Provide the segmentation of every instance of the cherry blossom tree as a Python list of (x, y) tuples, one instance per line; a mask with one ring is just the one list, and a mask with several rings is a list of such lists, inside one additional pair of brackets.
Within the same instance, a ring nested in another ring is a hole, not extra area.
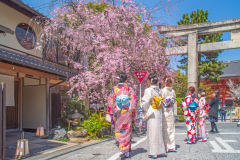
[[(146, 70), (150, 73), (155, 73), (160, 80), (168, 71), (167, 66), (169, 62), (168, 58), (165, 54), (166, 40), (159, 36), (158, 32), (154, 30), (149, 21), (149, 13), (146, 8), (129, 0), (121, 0), (121, 2), (111, 1), (110, 2), (102, 0), (99, 5), (105, 9), (101, 10), (96, 7), (89, 7), (89, 1), (79, 0), (77, 1), (72, 1), (54, 10), (52, 16), (49, 20), (45, 20), (42, 30), (41, 44), (46, 46), (50, 42), (54, 43), (57, 42), (61, 46), (60, 51), (71, 63), (73, 67), (79, 71), (77, 75), (68, 79), (71, 87), (70, 92), (77, 91), (81, 91), (81, 95), (79, 99), (89, 98), (91, 102), (96, 101), (101, 103), (105, 103), (112, 87), (117, 84), (117, 80), (116, 76), (121, 72), (125, 72), (128, 76), (128, 84), (136, 90), (138, 86), (138, 82), (134, 75), (134, 70)], [(83, 64), (81, 61), (76, 61), (76, 57), (82, 57), (87, 63)], [(144, 85), (146, 86), (146, 81)]]
[(228, 82), (225, 83), (228, 85), (230, 92), (228, 90), (227, 92), (231, 95), (233, 100), (236, 100), (238, 96), (239, 98), (240, 96), (240, 86), (238, 84), (234, 84), (234, 83), (230, 78)]

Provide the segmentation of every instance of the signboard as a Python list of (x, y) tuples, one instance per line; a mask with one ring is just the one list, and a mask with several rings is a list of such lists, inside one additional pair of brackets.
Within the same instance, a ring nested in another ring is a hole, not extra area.
[(235, 110), (235, 117), (240, 117), (240, 107), (236, 107)]
[(149, 71), (134, 71), (134, 73), (137, 78), (140, 84), (141, 83), (142, 83), (143, 80), (146, 76), (148, 72)]

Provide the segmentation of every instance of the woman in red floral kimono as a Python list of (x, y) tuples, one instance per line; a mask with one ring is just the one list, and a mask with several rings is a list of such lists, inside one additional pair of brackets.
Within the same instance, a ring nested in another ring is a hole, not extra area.
[(119, 78), (119, 82), (117, 86), (113, 87), (108, 99), (108, 114), (113, 114), (113, 119), (115, 122), (115, 133), (116, 141), (118, 142), (119, 146), (120, 153), (120, 157), (129, 157), (129, 152), (131, 152), (131, 147), (132, 127), (132, 121), (133, 115), (135, 118), (136, 97), (136, 95), (133, 89), (126, 84), (127, 80), (127, 75), (124, 73), (120, 73)]
[(186, 143), (189, 144), (195, 143), (196, 141), (196, 131), (195, 122), (197, 117), (198, 109), (199, 111), (198, 101), (194, 94), (195, 90), (195, 88), (193, 87), (189, 87), (188, 90), (189, 96), (185, 97), (185, 98), (181, 106), (185, 117), (186, 117), (187, 136), (188, 138)]

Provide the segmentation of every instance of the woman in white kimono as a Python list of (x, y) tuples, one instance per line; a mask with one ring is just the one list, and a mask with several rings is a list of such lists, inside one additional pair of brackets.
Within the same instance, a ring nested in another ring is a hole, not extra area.
[(149, 87), (145, 90), (144, 95), (142, 98), (142, 104), (141, 104), (143, 109), (146, 114), (143, 117), (143, 121), (147, 121), (147, 134), (148, 148), (148, 152), (149, 158), (166, 157), (166, 153), (163, 140), (162, 129), (162, 106), (163, 100), (160, 96), (160, 90), (158, 86), (156, 86), (158, 79), (156, 75), (150, 74), (148, 77), (148, 83)]
[(163, 107), (163, 138), (165, 147), (167, 152), (176, 152), (175, 137), (175, 128), (174, 109), (174, 105), (176, 97), (176, 95), (174, 91), (170, 86), (172, 83), (171, 77), (168, 75), (166, 75), (163, 80), (164, 87), (161, 92), (164, 100)]

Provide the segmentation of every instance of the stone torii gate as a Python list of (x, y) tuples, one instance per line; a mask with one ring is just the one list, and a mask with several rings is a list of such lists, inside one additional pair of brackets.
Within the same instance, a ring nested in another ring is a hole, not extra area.
[[(183, 37), (188, 37), (188, 41), (187, 46), (174, 47), (166, 49), (166, 55), (177, 55), (188, 54), (188, 71), (187, 69), (188, 77), (188, 87), (193, 86), (196, 88), (196, 92), (198, 92), (198, 53), (205, 53), (213, 51), (222, 50), (233, 49), (240, 48), (240, 18), (235, 18), (237, 19), (232, 19), (220, 21), (211, 22), (195, 24), (185, 25), (168, 26), (162, 25), (157, 25), (158, 30), (160, 34), (166, 34), (166, 38)], [(206, 35), (218, 33), (222, 33), (225, 32), (231, 32), (231, 40), (229, 41), (216, 42), (212, 43), (198, 44), (198, 35)]]

